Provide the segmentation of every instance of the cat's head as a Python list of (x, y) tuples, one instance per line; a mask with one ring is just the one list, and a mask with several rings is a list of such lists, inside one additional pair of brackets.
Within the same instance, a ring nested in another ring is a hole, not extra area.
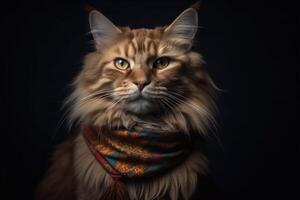
[(117, 27), (101, 13), (97, 11), (91, 11), (89, 20), (91, 31), (95, 44), (95, 51), (87, 55), (83, 68), (74, 83), (75, 89), (68, 102), (72, 104), (71, 119), (95, 124), (100, 126), (105, 125), (129, 126), (133, 122), (138, 120), (155, 122), (177, 129), (185, 131), (196, 129), (202, 132), (212, 118), (213, 99), (212, 101), (213, 84), (204, 68), (201, 56), (191, 50), (194, 38), (198, 28), (198, 20), (197, 11), (193, 8), (189, 8), (180, 14), (170, 25), (151, 29), (131, 29), (127, 27)]

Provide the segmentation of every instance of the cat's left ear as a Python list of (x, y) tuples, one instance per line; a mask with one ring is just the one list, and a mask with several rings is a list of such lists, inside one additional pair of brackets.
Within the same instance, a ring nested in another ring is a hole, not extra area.
[(118, 35), (122, 33), (120, 29), (117, 27), (107, 18), (101, 13), (95, 10), (94, 10), (90, 12), (89, 17), (89, 21), (91, 32), (95, 41), (97, 45), (96, 47), (101, 47), (102, 45), (116, 37)]
[(192, 42), (196, 34), (198, 27), (198, 13), (196, 8), (191, 7), (183, 11), (164, 31), (167, 36), (168, 37), (180, 40), (180, 43), (186, 44), (188, 46), (185, 48), (189, 48), (192, 46)]

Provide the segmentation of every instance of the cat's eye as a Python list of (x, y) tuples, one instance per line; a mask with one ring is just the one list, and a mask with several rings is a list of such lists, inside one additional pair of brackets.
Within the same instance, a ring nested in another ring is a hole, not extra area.
[(117, 69), (125, 70), (129, 68), (130, 66), (129, 62), (126, 60), (122, 58), (116, 58), (115, 60), (114, 58), (114, 63), (115, 67), (119, 68)]
[(161, 69), (165, 68), (169, 65), (170, 61), (170, 58), (166, 57), (163, 57), (156, 59), (153, 64), (153, 68)]

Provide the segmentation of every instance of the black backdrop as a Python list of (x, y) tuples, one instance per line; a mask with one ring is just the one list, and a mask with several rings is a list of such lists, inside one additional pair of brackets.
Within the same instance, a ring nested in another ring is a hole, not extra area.
[[(296, 29), (299, 24), (299, 18), (296, 13), (298, 7), (287, 1), (227, 1), (203, 0), (199, 17), (201, 28), (198, 33), (196, 49), (202, 53), (207, 63), (208, 70), (218, 86), (226, 91), (220, 93), (218, 103), (220, 113), (217, 117), (219, 127), (217, 133), (219, 141), (210, 136), (208, 140), (210, 167), (210, 184), (208, 196), (219, 194), (219, 199), (231, 198), (248, 199), (269, 199), (275, 197), (283, 197), (288, 200), (298, 184), (293, 184), (293, 180), (297, 180), (296, 162), (299, 156), (298, 140), (290, 138), (298, 133), (293, 127), (299, 124), (296, 95), (300, 93), (296, 83), (299, 51), (298, 41), (299, 33)], [(34, 188), (45, 171), (53, 146), (68, 136), (67, 129), (58, 124), (63, 114), (60, 110), (63, 100), (70, 92), (68, 85), (80, 69), (82, 58), (91, 48), (87, 15), (83, 8), (85, 1), (72, 2), (39, 0), (35, 2), (31, 1), (11, 1), (7, 4), (1, 3), (1, 23), (1, 138), (1, 195), (10, 195), (0, 199), (31, 199)], [(101, 11), (116, 24), (134, 27), (151, 27), (168, 23), (194, 1), (88, 1)], [(295, 151), (298, 155), (294, 156)]]

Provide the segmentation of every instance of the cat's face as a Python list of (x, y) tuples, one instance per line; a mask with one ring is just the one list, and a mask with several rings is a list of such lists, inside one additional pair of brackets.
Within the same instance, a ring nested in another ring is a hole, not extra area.
[(178, 98), (179, 94), (183, 95), (187, 92), (188, 88), (183, 80), (187, 79), (185, 71), (188, 58), (185, 54), (186, 49), (177, 46), (167, 39), (170, 39), (164, 35), (163, 29), (158, 29), (150, 30), (142, 29), (132, 30), (128, 29), (123, 32), (115, 44), (111, 44), (103, 50), (100, 62), (102, 63), (99, 67), (99, 79), (89, 85), (96, 91), (106, 91), (112, 101), (117, 102), (115, 106), (137, 114), (144, 114), (156, 111), (162, 107), (174, 106), (169, 102), (168, 98)]
[[(91, 13), (90, 24), (99, 53), (101, 53), (98, 78), (94, 83), (90, 83), (90, 87), (97, 91), (106, 91), (107, 98), (111, 98), (112, 102), (117, 102), (115, 106), (137, 114), (145, 114), (156, 111), (162, 107), (174, 106), (175, 102), (171, 103), (168, 98), (176, 98), (176, 94), (184, 95), (186, 87), (184, 81), (186, 63), (188, 59), (186, 53), (190, 48), (192, 40), (197, 30), (197, 14), (193, 9), (189, 9), (178, 18), (171, 26), (166, 28), (146, 29), (133, 29), (125, 28), (121, 29), (114, 26), (101, 14), (95, 11)], [(104, 32), (103, 28), (107, 29)]]
[(175, 124), (178, 116), (183, 123), (187, 123), (184, 119), (191, 121), (191, 119), (186, 119), (185, 116), (194, 114), (195, 121), (202, 114), (207, 112), (205, 104), (210, 104), (209, 91), (212, 85), (206, 71), (203, 69), (201, 56), (191, 50), (192, 42), (197, 31), (197, 13), (194, 9), (190, 8), (179, 15), (171, 25), (152, 29), (134, 29), (118, 27), (114, 25), (105, 17), (100, 13), (96, 11), (92, 11), (90, 15), (90, 25), (95, 43), (96, 51), (87, 56), (83, 69), (77, 78), (75, 82), (76, 89), (72, 97), (75, 102), (75, 108), (73, 112), (80, 117), (90, 118), (94, 121), (102, 121), (106, 115), (105, 120), (121, 119), (124, 113), (140, 116), (159, 113), (169, 115), (167, 120), (173, 120)]

